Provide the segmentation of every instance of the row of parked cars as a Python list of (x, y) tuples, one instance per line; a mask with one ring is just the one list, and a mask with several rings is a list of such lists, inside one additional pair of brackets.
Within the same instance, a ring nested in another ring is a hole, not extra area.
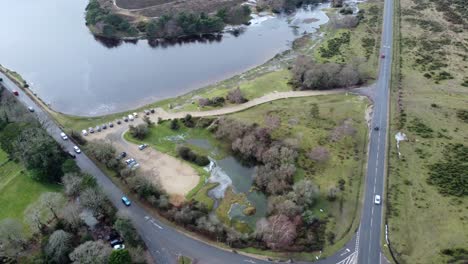
[[(114, 127), (114, 125), (111, 121), (107, 124), (103, 124), (94, 128), (90, 127), (86, 130), (82, 130), (82, 134), (85, 136), (96, 132), (100, 132), (105, 129)], [(121, 120), (120, 119), (115, 121), (117, 125), (122, 125), (122, 119), (124, 123), (125, 122), (133, 121), (138, 117), (138, 113), (134, 112), (133, 114), (130, 114), (126, 116), (123, 116)], [(144, 110), (144, 115), (149, 115), (156, 112), (153, 108), (148, 110)]]

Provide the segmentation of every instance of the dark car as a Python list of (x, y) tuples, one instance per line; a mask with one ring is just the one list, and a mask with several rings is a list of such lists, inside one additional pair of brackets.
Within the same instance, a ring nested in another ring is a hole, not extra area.
[(126, 157), (127, 155), (127, 153), (125, 152), (121, 152), (117, 158), (119, 160)]
[(107, 129), (107, 125), (105, 124), (103, 124), (102, 127), (102, 129)]
[(127, 122), (129, 121), (128, 117), (124, 117), (123, 119), (126, 123)]
[(127, 206), (130, 206), (131, 205), (131, 201), (125, 196), (124, 195), (121, 199), (123, 203)]
[(69, 151), (68, 150), (68, 155), (73, 159), (77, 158), (76, 157), (76, 156), (73, 152)]
[(115, 127), (114, 126), (114, 125), (111, 121), (109, 124), (110, 129), (111, 128)]
[(154, 111), (156, 110), (152, 109), (149, 111), (154, 114), (156, 112)]
[(379, 127), (377, 126), (373, 128), (375, 129), (373, 130), (378, 131), (379, 129)]
[(382, 59), (385, 58), (385, 54), (382, 53), (381, 56)]
[(12, 91), (15, 96), (19, 96), (19, 92), (16, 90), (14, 90)]
[(117, 123), (119, 126), (121, 124), (121, 120), (117, 120), (116, 124)]

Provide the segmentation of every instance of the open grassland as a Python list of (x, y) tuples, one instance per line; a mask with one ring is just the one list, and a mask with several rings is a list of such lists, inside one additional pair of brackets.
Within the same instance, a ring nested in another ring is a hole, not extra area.
[[(367, 139), (367, 126), (364, 115), (367, 104), (367, 100), (361, 97), (346, 95), (331, 95), (314, 97), (282, 100), (258, 106), (246, 111), (234, 114), (231, 116), (247, 122), (257, 123), (264, 127), (269, 117), (274, 116), (280, 118), (280, 125), (273, 133), (274, 138), (284, 140), (296, 145), (299, 149), (298, 170), (295, 176), (295, 182), (305, 178), (310, 179), (319, 186), (321, 194), (315, 214), (323, 216), (331, 215), (327, 226), (328, 230), (335, 233), (338, 240), (347, 234), (355, 216), (358, 197), (366, 158), (365, 154)], [(309, 151), (318, 146), (326, 148), (330, 154), (329, 160), (321, 164), (313, 164), (307, 156)], [(345, 120), (351, 120), (355, 133), (353, 137), (345, 137), (336, 141), (330, 139), (338, 127), (342, 125)], [(343, 188), (337, 200), (332, 202), (326, 199), (330, 188), (338, 188), (340, 179), (345, 181)], [(313, 110), (314, 106), (318, 106), (319, 112), (318, 116), (314, 118)], [(324, 213), (318, 210), (324, 208)]]
[[(447, 191), (446, 187), (428, 184), (429, 174), (433, 164), (444, 160), (448, 155), (444, 152), (450, 144), (466, 144), (467, 138), (468, 124), (459, 113), (468, 108), (468, 88), (463, 87), (467, 80), (468, 34), (461, 29), (462, 25), (448, 22), (446, 12), (439, 12), (435, 2), (424, 1), (400, 0), (396, 25), (401, 24), (396, 33), (397, 49), (392, 86), (391, 126), (388, 189), (389, 202), (388, 217), (392, 247), (397, 259), (401, 263), (450, 263), (450, 257), (440, 252), (445, 249), (465, 248), (468, 243), (468, 196), (441, 195), (441, 191)], [(401, 159), (398, 158), (394, 136), (397, 131), (403, 131), (408, 137), (409, 141), (401, 143)], [(465, 170), (465, 181), (457, 184), (461, 189), (468, 176)], [(466, 255), (460, 263), (467, 261)]]
[(36, 201), (42, 192), (55, 192), (60, 190), (59, 185), (45, 184), (39, 183), (31, 178), (28, 174), (27, 170), (21, 165), (12, 161), (8, 161), (6, 153), (0, 149), (0, 202), (1, 206), (0, 215), (0, 219), (11, 218), (18, 219), (19, 221), (23, 221), (24, 217), (23, 213), (28, 205)]
[[(343, 28), (338, 29), (334, 27), (333, 23), (329, 23), (320, 29), (324, 34), (323, 41), (319, 43), (315, 49), (306, 49), (305, 53), (313, 56), (317, 62), (322, 62), (349, 63), (358, 58), (360, 58), (366, 61), (362, 66), (361, 70), (367, 74), (371, 79), (375, 79), (377, 74), (379, 55), (379, 46), (381, 33), (383, 1), (373, 0), (359, 4), (359, 9), (364, 11), (363, 16), (357, 27), (349, 29)], [(331, 9), (329, 15), (332, 20), (338, 16), (335, 9)]]

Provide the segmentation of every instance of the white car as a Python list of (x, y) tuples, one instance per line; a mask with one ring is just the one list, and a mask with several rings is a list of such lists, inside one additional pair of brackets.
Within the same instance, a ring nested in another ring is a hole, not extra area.
[(85, 130), (82, 130), (82, 134), (83, 136), (87, 136), (88, 134), (89, 133)]
[(131, 114), (129, 114), (128, 117), (129, 120), (132, 121), (134, 120), (134, 116)]
[(136, 119), (138, 117), (138, 113), (136, 112), (134, 112), (133, 115)]
[(379, 195), (375, 195), (374, 202), (376, 205), (380, 205), (381, 203), (381, 196)]
[(76, 153), (80, 154), (81, 152), (81, 151), (78, 146), (74, 146), (73, 148)]
[(113, 249), (116, 250), (125, 249), (125, 245), (123, 244), (117, 244), (113, 246)]
[(67, 140), (68, 138), (68, 136), (63, 132), (61, 132), (60, 135), (63, 140)]

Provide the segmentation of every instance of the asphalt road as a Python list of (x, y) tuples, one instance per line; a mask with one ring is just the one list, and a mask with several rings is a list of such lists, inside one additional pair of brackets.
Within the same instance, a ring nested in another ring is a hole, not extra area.
[(380, 59), (380, 66), (374, 101), (374, 110), (372, 124), (374, 128), (379, 126), (378, 130), (372, 129), (370, 137), (368, 158), (367, 173), (365, 188), (365, 196), (360, 226), (358, 233), (358, 264), (377, 264), (381, 262), (381, 250), (380, 246), (382, 229), (383, 211), (383, 205), (378, 205), (374, 204), (375, 195), (380, 195), (384, 204), (384, 189), (386, 165), (386, 151), (387, 135), (388, 113), (389, 89), (391, 74), (391, 66), (393, 35), (393, 0), (385, 0), (383, 28), (382, 34), (381, 53), (386, 57)]
[[(381, 257), (380, 243), (381, 239), (382, 215), (382, 205), (374, 205), (374, 197), (377, 193), (383, 197), (384, 185), (386, 145), (387, 133), (388, 95), (391, 67), (392, 28), (393, 6), (393, 0), (385, 0), (384, 18), (382, 40), (382, 52), (387, 57), (381, 60), (375, 98), (373, 126), (379, 126), (379, 131), (371, 130), (368, 164), (365, 191), (365, 196), (360, 227), (356, 235), (339, 251), (335, 255), (321, 260), (317, 263), (346, 263), (373, 264), (380, 263)], [(121, 211), (127, 212), (157, 263), (177, 263), (177, 255), (189, 256), (200, 263), (207, 264), (232, 263), (272, 263), (268, 261), (256, 259), (214, 247), (180, 233), (171, 227), (154, 218), (135, 202), (129, 207), (125, 207), (119, 200), (124, 194), (86, 155), (82, 153), (77, 155), (76, 162), (82, 170), (94, 176), (101, 187), (116, 207)], [(72, 151), (74, 144), (70, 141), (65, 141), (60, 138), (60, 128), (54, 123), (53, 119), (19, 88), (4, 75), (0, 73), (4, 86), (10, 90), (16, 90), (21, 94), (17, 97), (26, 107), (30, 106), (34, 108), (38, 119), (43, 123), (49, 134), (67, 150)]]

